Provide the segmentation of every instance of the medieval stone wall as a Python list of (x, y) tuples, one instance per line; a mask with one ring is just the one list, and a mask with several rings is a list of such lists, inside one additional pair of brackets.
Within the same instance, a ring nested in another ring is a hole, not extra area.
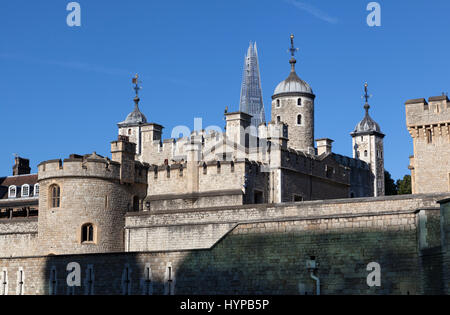
[(450, 103), (446, 96), (430, 98), (428, 103), (425, 99), (411, 100), (406, 103), (406, 114), (407, 126), (414, 143), (414, 155), (411, 159), (411, 165), (413, 193), (424, 193), (443, 192), (450, 191)]
[[(167, 228), (175, 222), (190, 225), (191, 231), (181, 226), (176, 227), (183, 232), (173, 235), (171, 231), (153, 234), (152, 242), (171, 247), (162, 239), (184, 242), (180, 238), (182, 234), (203, 239), (205, 244), (193, 243), (189, 246), (206, 247), (202, 249), (106, 254), (55, 256), (27, 258), (0, 258), (0, 269), (8, 272), (8, 294), (17, 294), (17, 271), (23, 270), (25, 278), (23, 291), (27, 294), (48, 294), (56, 290), (57, 294), (83, 294), (90, 292), (97, 294), (186, 294), (314, 294), (315, 286), (305, 262), (313, 257), (319, 265), (316, 274), (321, 280), (321, 294), (404, 294), (441, 293), (434, 288), (426, 286), (436, 280), (440, 268), (433, 270), (424, 268), (418, 244), (418, 237), (420, 221), (417, 210), (428, 208), (426, 216), (435, 216), (435, 200), (441, 196), (412, 198), (390, 198), (375, 200), (362, 200), (345, 203), (312, 202), (304, 207), (300, 204), (283, 206), (239, 207), (227, 209), (208, 209), (191, 213), (163, 214), (150, 216), (132, 215), (127, 218), (128, 226), (146, 221), (155, 224), (165, 224)], [(205, 225), (199, 231), (192, 222), (200, 223), (209, 221), (213, 217), (218, 221), (242, 221), (236, 225), (228, 225), (230, 231), (211, 245), (212, 240), (209, 236), (216, 230)], [(66, 286), (67, 264), (77, 262), (81, 265), (82, 287), (73, 291)], [(381, 266), (381, 287), (371, 287), (367, 286), (367, 265), (374, 262)], [(425, 227), (429, 226), (430, 245), (436, 237), (436, 220), (429, 220)], [(307, 215), (303, 217), (288, 217), (294, 213)], [(242, 217), (243, 213), (249, 213), (249, 218)], [(162, 232), (160, 225), (154, 231)], [(88, 266), (93, 272), (88, 275)], [(172, 275), (169, 279), (169, 267)]]
[(37, 218), (18, 218), (10, 220), (0, 220), (0, 257), (16, 257), (37, 255), (38, 243), (38, 222)]

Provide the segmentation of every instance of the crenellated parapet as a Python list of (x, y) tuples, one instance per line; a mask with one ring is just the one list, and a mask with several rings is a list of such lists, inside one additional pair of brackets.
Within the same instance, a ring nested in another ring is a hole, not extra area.
[(68, 159), (60, 160), (51, 160), (43, 162), (38, 165), (38, 181), (55, 178), (80, 177), (89, 177), (105, 179), (115, 181), (120, 179), (120, 163), (113, 161), (108, 158), (102, 157), (98, 155), (94, 152), (93, 154), (81, 156), (79, 155), (71, 155)]
[(450, 102), (447, 95), (443, 95), (429, 98), (428, 101), (424, 99), (414, 99), (406, 102), (406, 121), (408, 130), (413, 140), (414, 148), (414, 154), (410, 159), (409, 169), (411, 170), (412, 193), (429, 193), (450, 191)]
[(450, 102), (447, 95), (441, 95), (443, 96), (430, 97), (427, 102), (424, 98), (408, 100), (405, 104), (406, 108), (406, 120), (408, 129), (412, 137), (426, 139), (435, 136), (448, 136), (450, 133)]

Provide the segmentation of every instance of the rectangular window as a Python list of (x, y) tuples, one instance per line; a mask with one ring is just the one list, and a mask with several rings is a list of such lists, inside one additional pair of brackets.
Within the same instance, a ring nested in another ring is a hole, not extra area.
[(254, 194), (254, 204), (262, 204), (264, 203), (263, 192), (259, 191), (256, 191), (255, 189)]
[(428, 130), (426, 131), (427, 137), (427, 141), (428, 143), (432, 143), (433, 141), (433, 139), (432, 130)]
[(59, 208), (60, 206), (60, 187), (56, 185), (53, 185), (51, 189), (52, 197), (52, 208)]
[(334, 168), (327, 165), (326, 168), (326, 176), (327, 178), (331, 178), (333, 176), (334, 172)]
[(50, 276), (49, 291), (49, 295), (56, 295), (57, 293), (57, 278), (56, 267), (52, 267), (51, 271), (50, 272)]
[(90, 265), (87, 267), (86, 274), (86, 284), (87, 284), (85, 288), (85, 295), (94, 295), (94, 270), (92, 265)]
[(17, 292), (17, 295), (24, 295), (24, 271), (21, 269), (19, 269), (18, 274)]
[(23, 185), (22, 188), (22, 197), (29, 197), (30, 188), (29, 185)]
[(131, 293), (131, 272), (128, 264), (126, 264), (124, 270), (122, 274), (122, 295), (130, 295)]
[(151, 295), (153, 294), (153, 290), (152, 275), (150, 264), (146, 264), (144, 272), (143, 287), (142, 295)]
[(8, 197), (11, 198), (16, 198), (17, 190), (16, 186), (12, 186), (10, 187), (9, 188)]
[(8, 277), (7, 270), (8, 269), (4, 268), (1, 273), (0, 282), (0, 295), (8, 295)]

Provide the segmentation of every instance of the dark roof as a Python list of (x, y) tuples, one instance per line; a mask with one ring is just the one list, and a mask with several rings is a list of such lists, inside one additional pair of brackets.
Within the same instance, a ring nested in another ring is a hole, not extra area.
[(411, 104), (423, 103), (427, 104), (427, 100), (426, 102), (425, 98), (421, 98), (417, 99), (411, 99), (405, 102), (407, 103), (405, 103), (406, 105)]
[(20, 187), (25, 184), (29, 184), (31, 187), (35, 185), (37, 183), (38, 179), (38, 175), (36, 174), (31, 174), (29, 175), (12, 176), (8, 177), (0, 177), (0, 199), (7, 199), (8, 197), (8, 188), (11, 186), (15, 186)]
[(127, 116), (126, 120), (118, 124), (120, 128), (121, 127), (136, 126), (138, 125), (147, 124), (147, 119), (144, 114), (140, 111), (138, 104), (138, 98), (134, 101), (136, 102), (134, 110)]
[(385, 136), (381, 133), (381, 129), (379, 125), (370, 117), (369, 112), (370, 106), (371, 105), (367, 104), (364, 106), (366, 113), (364, 119), (359, 122), (355, 128), (354, 133), (353, 131), (352, 136), (356, 136), (360, 135), (371, 134), (376, 133), (382, 136)]
[(442, 95), (440, 96), (430, 97), (428, 101), (430, 102), (437, 101), (445, 101), (443, 100), (449, 101), (448, 96), (446, 95)]

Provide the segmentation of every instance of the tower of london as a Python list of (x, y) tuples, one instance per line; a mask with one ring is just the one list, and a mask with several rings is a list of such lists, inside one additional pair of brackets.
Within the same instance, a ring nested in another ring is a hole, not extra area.
[[(118, 125), (118, 136), (112, 136), (110, 156), (104, 157), (96, 153), (76, 154), (39, 163), (37, 174), (29, 174), (29, 160), (17, 157), (13, 175), (0, 181), (0, 294), (347, 294), (400, 294), (449, 293), (450, 181), (448, 135), (448, 97), (406, 101), (407, 126), (414, 140), (414, 156), (411, 161), (414, 195), (385, 197), (384, 168), (384, 135), (381, 126), (370, 116), (378, 107), (369, 105), (368, 84), (364, 86), (366, 103), (360, 107), (362, 119), (350, 133), (353, 156), (349, 157), (334, 152), (332, 138), (315, 138), (315, 106), (328, 106), (319, 102), (311, 86), (297, 74), (294, 39), (291, 35), (291, 58), (279, 75), (289, 75), (273, 89), (270, 122), (259, 116), (255, 123), (254, 110), (225, 111), (226, 130), (197, 130), (178, 138), (163, 139), (163, 125), (147, 120), (152, 115), (142, 110), (149, 107), (139, 93), (139, 76), (133, 79), (135, 91), (134, 110)], [(374, 262), (394, 278), (384, 278), (383, 288), (367, 286), (367, 265)], [(80, 287), (66, 284), (67, 266), (74, 261), (82, 270), (83, 279)], [(249, 56), (255, 57), (255, 51), (249, 48)], [(430, 152), (440, 152), (436, 158)]]

